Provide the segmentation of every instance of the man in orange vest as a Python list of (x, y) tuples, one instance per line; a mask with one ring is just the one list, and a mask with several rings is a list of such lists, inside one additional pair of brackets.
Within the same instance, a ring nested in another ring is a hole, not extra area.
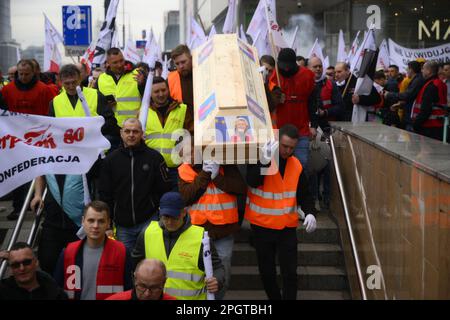
[(85, 207), (82, 223), (83, 229), (87, 239), (69, 243), (60, 255), (54, 276), (60, 286), (63, 287), (70, 299), (81, 300), (103, 300), (116, 293), (133, 288), (131, 279), (132, 267), (131, 258), (123, 243), (110, 239), (105, 235), (110, 226), (110, 214), (108, 205), (100, 201), (93, 201)]
[(445, 112), (444, 109), (447, 105), (447, 85), (438, 78), (438, 70), (439, 66), (436, 61), (427, 61), (422, 68), (422, 74), (426, 82), (420, 91), (414, 103), (412, 112), (413, 128), (415, 132), (428, 137), (441, 140), (443, 136), (443, 129)]
[(185, 162), (178, 168), (179, 176), (179, 191), (188, 209), (192, 224), (204, 227), (213, 241), (220, 259), (224, 265), (225, 275), (225, 283), (223, 287), (216, 295), (216, 300), (222, 300), (229, 284), (231, 272), (231, 262), (234, 240), (233, 234), (239, 230), (239, 219), (237, 201), (237, 195), (243, 195), (248, 188), (237, 167), (233, 165), (223, 166), (210, 161), (206, 161), (202, 164), (194, 164), (193, 151), (188, 159), (184, 159)]
[(186, 45), (180, 45), (171, 51), (171, 58), (175, 65), (177, 70), (169, 73), (168, 78), (169, 88), (171, 97), (175, 100), (179, 102), (187, 105), (190, 113), (193, 114), (193, 88), (192, 65), (192, 58), (190, 50)]
[[(307, 177), (299, 160), (293, 155), (299, 136), (297, 128), (292, 125), (286, 125), (280, 129), (279, 148), (279, 163), (275, 164), (272, 160), (272, 168), (278, 167), (277, 173), (270, 175), (262, 175), (260, 170), (264, 167), (260, 163), (256, 165), (249, 165), (247, 169), (247, 182), (249, 187), (245, 212), (245, 218), (250, 222), (252, 231), (252, 241), (256, 250), (259, 270), (266, 294), (270, 300), (295, 300), (297, 292), (297, 235), (296, 230), (299, 224), (298, 206), (301, 206), (303, 211), (307, 213), (304, 223), (308, 233), (314, 231), (316, 227), (316, 220), (314, 216), (316, 212), (312, 198), (309, 192)], [(263, 148), (263, 157), (267, 164), (273, 157), (278, 146), (278, 142), (269, 142)], [(277, 283), (276, 268), (276, 257), (277, 253), (280, 264), (283, 285), (282, 294)]]

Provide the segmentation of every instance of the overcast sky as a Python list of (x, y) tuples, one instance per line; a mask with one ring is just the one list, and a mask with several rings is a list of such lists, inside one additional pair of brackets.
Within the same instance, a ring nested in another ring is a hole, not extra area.
[[(21, 44), (21, 48), (24, 49), (31, 45), (43, 46), (44, 42), (44, 18), (43, 13), (45, 13), (57, 29), (62, 33), (62, 5), (92, 5), (92, 18), (93, 28), (98, 20), (104, 21), (104, 0), (11, 0), (11, 15), (12, 35), (15, 40)], [(124, 0), (120, 0), (118, 9), (117, 26), (122, 32), (123, 18), (123, 1), (125, 5), (125, 15), (126, 37), (129, 35), (128, 26), (130, 25), (131, 33), (134, 40), (141, 39), (142, 30), (152, 27), (158, 40), (163, 31), (164, 12), (179, 9), (179, 0)], [(119, 40), (122, 44), (122, 35)]]

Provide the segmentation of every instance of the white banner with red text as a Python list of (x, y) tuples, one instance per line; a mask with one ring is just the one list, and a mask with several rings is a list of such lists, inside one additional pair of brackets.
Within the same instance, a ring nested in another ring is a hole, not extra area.
[(0, 197), (39, 176), (47, 174), (83, 174), (87, 173), (103, 150), (110, 148), (110, 143), (101, 133), (101, 128), (104, 123), (103, 117), (70, 118), (56, 118), (39, 116), (16, 113), (0, 110)]

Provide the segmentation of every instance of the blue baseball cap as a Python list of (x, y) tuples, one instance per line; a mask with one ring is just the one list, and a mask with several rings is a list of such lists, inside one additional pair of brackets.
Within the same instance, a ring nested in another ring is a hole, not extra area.
[(159, 213), (160, 216), (170, 216), (176, 218), (178, 218), (180, 214), (185, 207), (185, 205), (180, 193), (178, 192), (168, 192), (163, 195), (160, 200), (160, 204)]

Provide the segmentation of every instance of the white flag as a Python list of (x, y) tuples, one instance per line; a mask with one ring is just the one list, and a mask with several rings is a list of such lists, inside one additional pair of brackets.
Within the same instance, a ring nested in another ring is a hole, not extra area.
[(358, 31), (355, 37), (351, 47), (348, 53), (347, 57), (345, 61), (346, 62), (350, 64), (354, 56), (355, 56), (359, 46), (359, 37), (360, 31)]
[(347, 58), (348, 55), (347, 54), (345, 51), (345, 45), (344, 34), (342, 30), (340, 30), (339, 34), (338, 47), (337, 58), (337, 62), (345, 62)]
[(265, 36), (268, 31), (268, 25), (266, 11), (265, 7), (268, 2), (270, 7), (273, 14), (276, 18), (275, 9), (276, 5), (275, 0), (268, 0), (266, 3), (266, 0), (260, 0), (251, 21), (250, 22), (246, 33), (251, 36), (255, 43), (257, 34), (261, 31), (261, 36)]
[(87, 73), (90, 74), (92, 69), (92, 65), (95, 51), (96, 44), (96, 40), (93, 40), (81, 59), (81, 61), (80, 62), (85, 65), (86, 65), (87, 69)]
[(142, 61), (146, 63), (151, 67), (149, 68), (154, 68), (156, 61), (162, 61), (162, 56), (161, 49), (157, 41), (156, 42), (156, 38), (154, 35), (153, 30), (152, 28), (148, 34), (144, 53), (144, 55)]
[(169, 71), (169, 67), (170, 59), (168, 62), (168, 57), (166, 54), (164, 57), (164, 60), (162, 64), (163, 65), (163, 69), (162, 72), (161, 77), (167, 80), (168, 79)]
[(16, 47), (16, 55), (17, 63), (21, 60), (21, 56), (19, 47)]
[(139, 54), (135, 43), (133, 40), (130, 39), (128, 40), (123, 53), (125, 60), (127, 60), (135, 64), (139, 63), (141, 60), (141, 58)]
[(191, 51), (201, 45), (207, 41), (207, 38), (202, 27), (201, 27), (193, 17), (191, 17), (191, 34), (189, 47), (190, 47)]
[[(266, 17), (268, 25), (267, 27), (271, 35), (272, 35), (273, 43), (277, 48), (278, 51), (282, 49), (283, 48), (288, 48), (289, 46), (286, 42), (281, 31), (281, 29), (277, 22), (275, 14), (270, 4), (270, 1), (266, 1), (265, 10), (266, 8)], [(277, 52), (272, 55), (276, 57), (278, 52)], [(275, 3), (275, 1), (272, 2)]]
[(317, 38), (316, 39), (312, 47), (308, 56), (308, 59), (310, 59), (314, 57), (316, 57), (320, 59), (323, 64), (324, 62), (324, 58), (322, 49)]
[(236, 18), (237, 6), (237, 1), (235, 0), (229, 0), (228, 3), (228, 8), (227, 13), (222, 31), (225, 34), (230, 34), (235, 33)]
[(110, 143), (101, 133), (101, 128), (104, 123), (104, 117), (62, 118), (57, 118), (15, 113), (10, 113), (6, 111), (0, 119), (0, 139), (3, 143), (0, 152), (0, 197), (15, 189), (19, 186), (39, 176), (47, 174), (70, 174), (74, 175), (87, 173), (97, 159), (102, 150), (110, 148)]
[(271, 55), (271, 49), (268, 37), (268, 33), (266, 32), (264, 32), (265, 36), (260, 35), (263, 33), (259, 32), (256, 37), (255, 41), (253, 44), (254, 47), (256, 47), (258, 54), (260, 58), (264, 55)]
[(210, 32), (208, 36), (208, 40), (212, 38), (216, 33), (217, 35), (217, 32), (215, 26), (216, 25), (212, 25)]
[(52, 24), (44, 13), (45, 21), (45, 35), (44, 58), (44, 71), (57, 72), (59, 71), (59, 67), (62, 61), (61, 55), (58, 48), (58, 44), (63, 44), (64, 41), (61, 35)]
[(377, 70), (381, 69), (386, 70), (387, 70), (390, 64), (390, 58), (387, 40), (385, 38), (380, 45), (380, 49), (378, 57), (377, 66)]
[(115, 28), (115, 21), (119, 0), (111, 0), (110, 4), (107, 11), (107, 15), (105, 20), (100, 31), (96, 45), (93, 61), (93, 64), (98, 65), (102, 65), (106, 60), (106, 53), (111, 47), (114, 32)]
[(240, 27), (240, 32), (239, 36), (242, 41), (247, 44), (248, 44), (248, 42), (247, 37), (243, 28), (243, 27), (242, 23)]
[(290, 48), (291, 48), (295, 50), (297, 49), (294, 47), (296, 40), (296, 39), (298, 32), (299, 28), (300, 27), (296, 26), (295, 30), (290, 43)]
[(330, 66), (329, 59), (329, 58), (330, 57), (326, 56), (323, 61), (323, 72), (325, 73), (327, 68)]
[(370, 29), (369, 32), (365, 32), (365, 36), (363, 41), (357, 53), (353, 59), (351, 63), (351, 72), (354, 72), (357, 76), (360, 70), (365, 50), (377, 51), (377, 47), (375, 41), (375, 34), (373, 29)]
[(117, 28), (116, 27), (115, 25), (114, 30), (111, 44), (111, 48), (118, 48), (120, 47), (119, 38), (119, 32)]

